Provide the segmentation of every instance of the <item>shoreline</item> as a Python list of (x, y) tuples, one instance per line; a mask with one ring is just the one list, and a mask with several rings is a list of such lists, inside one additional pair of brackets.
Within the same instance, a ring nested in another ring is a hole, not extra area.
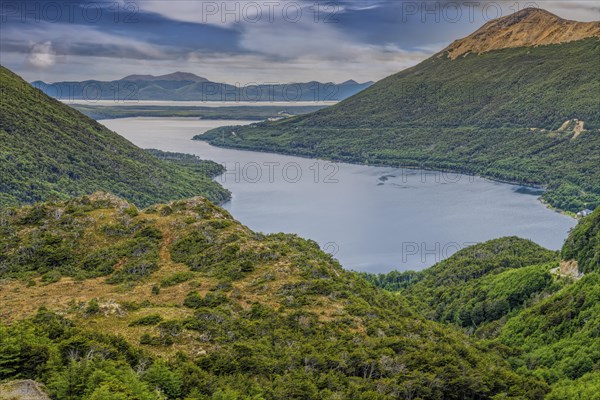
[[(455, 170), (445, 170), (441, 168), (432, 168), (412, 166), (407, 166), (383, 164), (365, 164), (344, 160), (338, 160), (314, 156), (295, 154), (291, 152), (283, 152), (269, 151), (253, 148), (229, 146), (225, 145), (218, 145), (212, 142), (208, 139), (200, 139), (204, 134), (193, 136), (192, 140), (203, 141), (212, 146), (231, 150), (248, 151), (252, 151), (262, 153), (266, 153), (297, 157), (307, 159), (326, 161), (336, 163), (343, 163), (351, 165), (368, 166), (388, 168), (393, 168), (439, 172), (456, 173), (467, 176), (474, 176), (492, 182), (507, 184), (513, 186), (519, 186), (528, 188), (546, 190), (546, 185), (527, 184), (522, 182), (499, 179), (488, 177), (478, 174), (467, 173)], [(575, 220), (579, 220), (574, 213), (556, 208), (549, 204), (540, 196), (536, 199), (546, 208), (562, 215), (570, 217)]]

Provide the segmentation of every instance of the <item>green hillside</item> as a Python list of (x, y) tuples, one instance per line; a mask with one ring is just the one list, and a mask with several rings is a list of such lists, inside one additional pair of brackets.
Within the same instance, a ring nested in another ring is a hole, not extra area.
[(30, 203), (50, 199), (63, 199), (100, 190), (113, 192), (141, 206), (173, 199), (202, 195), (216, 202), (221, 202), (229, 198), (229, 193), (211, 179), (212, 174), (220, 173), (220, 166), (208, 162), (182, 163), (162, 161), (135, 146), (123, 138), (82, 114), (35, 89), (7, 69), (0, 66), (0, 163), (2, 170), (0, 185), (0, 206)]
[(522, 374), (532, 373), (553, 385), (553, 389), (547, 399), (597, 399), (600, 392), (600, 274), (591, 273), (580, 280), (523, 312), (518, 316), (509, 320), (503, 329), (499, 339), (501, 343), (522, 349), (521, 353), (511, 358), (511, 362), (518, 372)]
[(578, 225), (573, 229), (563, 247), (561, 255), (564, 260), (577, 260), (579, 271), (583, 273), (596, 272), (600, 272), (600, 209), (594, 212), (590, 215), (582, 219)]
[(532, 376), (543, 380), (552, 388), (546, 399), (597, 399), (600, 387), (600, 278), (597, 267), (598, 211), (579, 222), (567, 239), (561, 255), (564, 260), (576, 259), (586, 274), (580, 279), (556, 274), (558, 265), (557, 254), (541, 248), (529, 241), (513, 238), (495, 240), (464, 249), (448, 259), (422, 272), (394, 273), (375, 275), (362, 274), (367, 280), (378, 286), (395, 290), (422, 314), (430, 319), (461, 327), (487, 342), (504, 349), (507, 358), (514, 370), (522, 376)]
[[(488, 334), (487, 329), (495, 329), (487, 324), (519, 311), (533, 297), (558, 290), (562, 285), (555, 282), (549, 270), (558, 265), (557, 254), (545, 249), (530, 241), (514, 237), (508, 237), (483, 243), (463, 249), (449, 258), (421, 272), (404, 274), (393, 273), (376, 276), (372, 275), (363, 275), (370, 281), (383, 288), (402, 289), (402, 294), (406, 296), (422, 315), (439, 322), (452, 323), (472, 331), (479, 329), (480, 334)], [(397, 285), (408, 277), (412, 278), (403, 285)]]
[(549, 390), (544, 381), (515, 373), (494, 347), (479, 343), (457, 330), (422, 318), (409, 307), (403, 297), (382, 292), (342, 267), (314, 243), (291, 235), (260, 235), (237, 223), (226, 211), (199, 197), (141, 210), (114, 196), (100, 193), (87, 197), (2, 211), (0, 243), (0, 380), (33, 379), (44, 383), (56, 399), (283, 399), (489, 399), (496, 395), (502, 398), (539, 399)]
[[(220, 146), (253, 149), (377, 165), (402, 166), (449, 170), (478, 174), (495, 179), (547, 187), (543, 198), (554, 207), (573, 212), (600, 205), (600, 70), (598, 62), (600, 55), (600, 41), (594, 38), (564, 44), (497, 50), (479, 55), (472, 54), (452, 60), (440, 53), (414, 67), (382, 80), (368, 89), (334, 106), (306, 115), (275, 122), (267, 122), (245, 127), (219, 128), (195, 138)], [(583, 130), (576, 125), (583, 120)]]

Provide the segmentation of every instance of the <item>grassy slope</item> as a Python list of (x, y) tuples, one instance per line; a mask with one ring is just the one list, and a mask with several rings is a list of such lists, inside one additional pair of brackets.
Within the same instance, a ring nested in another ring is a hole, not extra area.
[[(238, 223), (225, 211), (200, 198), (161, 205), (139, 212), (126, 202), (108, 195), (99, 194), (81, 199), (4, 211), (2, 215), (0, 286), (4, 342), (0, 346), (0, 378), (32, 378), (42, 380), (58, 395), (70, 389), (72, 398), (116, 398), (119, 382), (131, 391), (137, 386), (127, 380), (143, 379), (142, 388), (157, 380), (148, 378), (147, 366), (164, 365), (177, 376), (170, 398), (218, 399), (217, 390), (232, 390), (266, 399), (381, 399), (403, 397), (441, 399), (483, 399), (502, 392), (518, 398), (540, 398), (546, 386), (538, 380), (521, 377), (511, 372), (495, 350), (479, 345), (454, 328), (441, 326), (416, 315), (402, 298), (384, 293), (347, 271), (313, 243), (291, 235), (258, 235)], [(69, 329), (70, 322), (53, 322), (56, 318), (44, 312), (35, 319), (16, 322), (33, 314), (42, 305), (71, 319), (78, 327)], [(100, 327), (103, 334), (119, 334), (121, 340), (92, 333)], [(102, 388), (109, 378), (118, 382)], [(99, 396), (101, 389), (114, 396)], [(74, 379), (81, 382), (76, 386), (67, 383)], [(195, 385), (198, 395), (190, 396)]]
[(228, 199), (229, 193), (197, 168), (162, 161), (138, 148), (125, 139), (71, 108), (45, 95), (5, 68), (0, 66), (0, 164), (2, 168), (2, 177), (0, 183), (0, 206), (35, 202), (48, 199), (64, 199), (70, 196), (87, 194), (100, 190), (116, 193), (142, 206), (173, 199), (202, 195), (216, 202)]
[[(592, 208), (600, 204), (600, 42), (596, 38), (559, 45), (501, 50), (478, 55), (470, 55), (451, 61), (442, 55), (435, 56), (414, 67), (382, 80), (370, 88), (338, 104), (315, 113), (282, 121), (235, 129), (235, 136), (230, 128), (216, 129), (198, 138), (216, 145), (287, 153), (305, 156), (316, 156), (360, 163), (445, 169), (478, 174), (501, 180), (546, 186), (550, 189), (543, 197), (552, 205), (564, 210), (577, 211), (587, 206)], [(585, 122), (586, 131), (573, 141), (573, 131), (557, 132), (563, 121), (577, 118)]]

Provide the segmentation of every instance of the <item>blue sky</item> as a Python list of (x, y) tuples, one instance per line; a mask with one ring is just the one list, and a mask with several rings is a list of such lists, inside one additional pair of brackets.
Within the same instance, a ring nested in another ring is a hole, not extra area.
[(215, 81), (244, 84), (253, 83), (283, 83), (315, 80), (341, 82), (351, 78), (360, 81), (377, 80), (415, 64), (445, 47), (454, 40), (468, 35), (489, 20), (529, 6), (544, 8), (564, 18), (587, 21), (600, 19), (599, 1), (464, 1), (346, 0), (321, 1), (317, 0), (162, 0), (38, 1), (2, 0), (0, 7), (0, 62), (31, 81), (40, 79), (47, 81), (98, 79), (111, 80), (135, 73), (155, 75), (177, 71), (191, 72)]

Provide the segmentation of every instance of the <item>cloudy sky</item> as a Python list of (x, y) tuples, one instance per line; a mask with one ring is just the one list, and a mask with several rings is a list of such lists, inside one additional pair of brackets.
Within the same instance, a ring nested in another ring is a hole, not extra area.
[(171, 0), (21, 1), (1, 0), (0, 5), (0, 62), (28, 80), (58, 81), (95, 79), (108, 80), (119, 79), (129, 74), (162, 74), (177, 71), (191, 72), (214, 81), (243, 84), (254, 83), (283, 83), (315, 80), (341, 82), (350, 79), (360, 81), (377, 80), (415, 64), (445, 47), (454, 40), (466, 36), (489, 20), (531, 6), (544, 8), (564, 18), (586, 21), (600, 20), (600, 1), (551, 1), (521, 2), (513, 0), (483, 1), (330, 0)]

